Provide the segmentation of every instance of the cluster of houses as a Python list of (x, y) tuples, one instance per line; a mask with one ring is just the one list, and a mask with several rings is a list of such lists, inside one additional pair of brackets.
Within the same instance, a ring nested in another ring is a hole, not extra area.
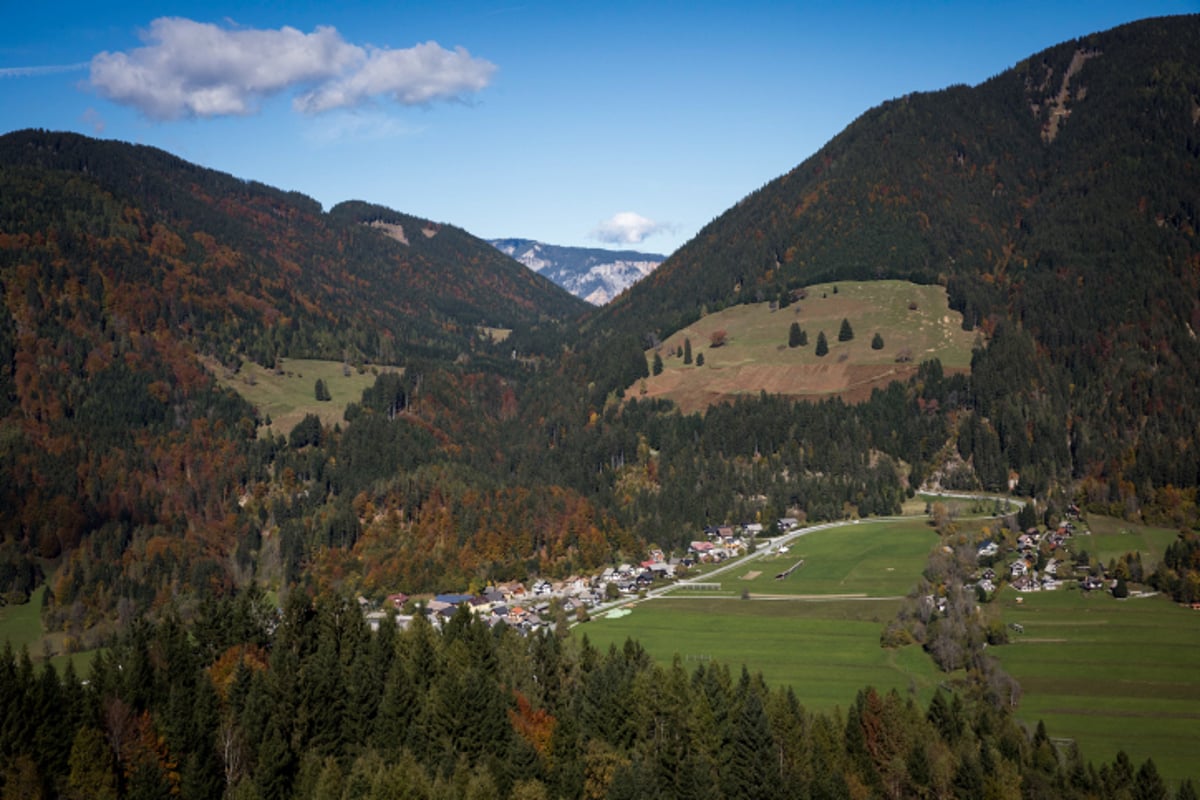
[[(704, 528), (705, 539), (694, 540), (689, 544), (688, 557), (683, 561), (690, 566), (689, 560), (702, 563), (717, 562), (741, 555), (748, 551), (750, 543), (753, 539), (764, 535), (764, 525), (760, 523), (743, 523), (738, 525), (711, 525)], [(779, 533), (788, 532), (800, 523), (796, 518), (785, 517), (777, 520), (774, 525)]]
[(490, 585), (477, 594), (441, 594), (417, 600), (402, 593), (388, 595), (381, 608), (373, 609), (366, 598), (358, 598), (369, 625), (375, 631), (391, 613), (402, 630), (406, 628), (417, 614), (423, 614), (435, 628), (439, 628), (465, 604), (490, 626), (504, 624), (523, 633), (554, 626), (555, 606), (573, 618), (581, 609), (588, 609), (610, 599), (613, 591), (618, 596), (634, 594), (658, 580), (674, 578), (676, 567), (687, 560), (665, 559), (661, 551), (652, 551), (649, 559), (637, 565), (627, 564), (607, 568), (599, 575), (592, 577), (573, 576), (559, 582), (540, 578), (527, 585), (519, 581)]
[[(674, 579), (679, 570), (700, 563), (717, 562), (746, 553), (754, 537), (763, 535), (764, 525), (756, 523), (704, 527), (704, 538), (692, 542), (682, 558), (667, 558), (661, 550), (652, 550), (645, 561), (606, 568), (596, 576), (573, 576), (561, 581), (539, 579), (526, 586), (522, 581), (492, 585), (477, 594), (442, 594), (410, 603), (411, 597), (401, 593), (389, 595), (381, 607), (376, 608), (364, 597), (359, 602), (372, 629), (376, 630), (389, 615), (395, 615), (397, 623), (402, 629), (408, 626), (416, 614), (424, 614), (432, 625), (439, 628), (465, 604), (490, 625), (504, 624), (524, 633), (553, 626), (556, 606), (572, 617), (601, 603), (625, 596), (632, 596), (657, 582)], [(786, 532), (799, 524), (796, 518), (781, 518), (774, 523), (779, 532)]]
[[(1010, 585), (1019, 592), (1054, 590), (1061, 587), (1060, 567), (1067, 562), (1063, 559), (1051, 554), (1038, 571), (1039, 553), (1044, 550), (1052, 554), (1064, 554), (1066, 544), (1075, 532), (1075, 523), (1065, 519), (1055, 530), (1043, 532), (1036, 528), (1030, 528), (1017, 537), (1017, 556), (1002, 569)], [(994, 566), (987, 566), (978, 573), (976, 585), (988, 594), (994, 592), (1002, 576)], [(977, 550), (977, 558), (980, 562), (994, 560), (1000, 553), (1000, 547), (996, 542), (989, 540), (982, 543)], [(1100, 588), (1105, 584), (1098, 579), (1090, 577), (1080, 583), (1081, 588), (1087, 589)]]

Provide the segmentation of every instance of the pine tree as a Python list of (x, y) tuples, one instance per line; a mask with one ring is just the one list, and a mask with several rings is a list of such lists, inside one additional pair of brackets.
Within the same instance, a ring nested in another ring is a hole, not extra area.
[(692, 362), (692, 350), (690, 340), (689, 338), (685, 338), (684, 342), (683, 359), (683, 363), (689, 366)]
[(662, 359), (659, 353), (656, 352), (653, 358), (652, 375), (656, 376), (661, 374), (664, 368)]
[(838, 336), (838, 342), (844, 342), (851, 341), (854, 337), (853, 331), (848, 319), (844, 318), (841, 324)]
[(704, 365), (704, 353), (699, 353), (696, 357), (696, 367), (700, 367)]
[(789, 327), (788, 346), (794, 348), (801, 345), (801, 337), (803, 336), (803, 332), (798, 322), (793, 321)]
[(871, 343), (871, 348), (874, 350), (882, 350), (884, 346), (884, 341), (880, 333), (876, 332), (873, 337)]
[(320, 402), (330, 401), (332, 398), (326, 385), (323, 379), (317, 379), (315, 385), (315, 399)]
[(815, 354), (819, 357), (825, 356), (828, 352), (828, 346), (826, 336), (822, 330), (818, 335), (815, 350)]

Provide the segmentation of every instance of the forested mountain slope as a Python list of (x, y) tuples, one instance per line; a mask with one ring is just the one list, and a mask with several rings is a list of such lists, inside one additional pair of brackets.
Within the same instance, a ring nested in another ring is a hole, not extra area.
[[(241, 565), (248, 570), (260, 525), (237, 506), (247, 487), (270, 478), (276, 443), (256, 440), (255, 409), (216, 386), (196, 356), (212, 355), (233, 370), (245, 358), (270, 367), (282, 355), (407, 365), (491, 359), (503, 366), (531, 334), (553, 342), (562, 323), (588, 306), (462, 230), (360, 203), (346, 203), (325, 214), (313, 200), (198, 167), (158, 150), (58, 133), (23, 131), (0, 137), (0, 590), (21, 599), (46, 571), (65, 561), (79, 568), (59, 570), (58, 598), (90, 596), (92, 610), (152, 603), (169, 584), (220, 589), (233, 583), (232, 555), (242, 542)], [(514, 329), (514, 339), (499, 347), (479, 331), (482, 325)], [(76, 626), (96, 621), (80, 607)]]
[(155, 149), (61, 133), (22, 130), (0, 138), (5, 203), (3, 222), (11, 251), (26, 243), (20, 236), (52, 235), (68, 264), (74, 255), (105, 248), (121, 256), (92, 265), (118, 294), (136, 297), (137, 323), (158, 318), (224, 359), (247, 357), (268, 365), (279, 355), (339, 358), (395, 363), (415, 352), (452, 358), (473, 343), (476, 325), (527, 329), (544, 320), (565, 320), (581, 314), (588, 306), (460, 229), (362, 203), (344, 203), (326, 213), (310, 198), (202, 168)]
[(944, 284), (966, 327), (980, 327), (992, 344), (976, 358), (973, 405), (980, 414), (960, 447), (995, 489), (1004, 487), (1010, 469), (1024, 473), (1032, 488), (1044, 488), (1049, 477), (1085, 478), (1092, 499), (1132, 509), (1166, 486), (1194, 487), (1200, 479), (1200, 344), (1200, 237), (1200, 16), (1183, 16), (1142, 21), (1051, 47), (978, 86), (907, 95), (871, 109), (804, 163), (739, 202), (705, 228), (649, 277), (596, 315), (594, 331), (666, 335), (709, 311), (740, 302), (767, 299), (817, 281), (895, 277)]

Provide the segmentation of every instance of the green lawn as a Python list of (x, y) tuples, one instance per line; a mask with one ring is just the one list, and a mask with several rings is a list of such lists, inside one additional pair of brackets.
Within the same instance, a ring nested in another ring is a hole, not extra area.
[[(286, 359), (281, 362), (282, 373), (278, 374), (251, 362), (244, 362), (239, 372), (233, 375), (214, 362), (206, 361), (206, 366), (213, 371), (221, 385), (231, 388), (256, 407), (262, 416), (271, 418), (270, 430), (285, 435), (309, 413), (317, 415), (326, 426), (341, 423), (347, 404), (361, 400), (362, 392), (374, 384), (378, 372), (399, 370), (393, 367), (369, 367), (361, 373), (351, 367), (348, 375), (342, 362), (304, 359)], [(318, 379), (325, 381), (332, 400), (319, 402), (315, 396), (315, 386)]]
[(1089, 760), (1110, 760), (1123, 748), (1137, 764), (1152, 756), (1161, 774), (1171, 780), (1197, 776), (1196, 751), (1200, 739), (1200, 614), (1159, 596), (1116, 600), (1107, 594), (1071, 590), (1020, 595), (1007, 589), (999, 600), (1005, 622), (1023, 625), (1023, 633), (1012, 633), (1011, 644), (991, 650), (1025, 691), (1018, 715), (1032, 724), (1043, 719), (1052, 736), (1076, 739)]

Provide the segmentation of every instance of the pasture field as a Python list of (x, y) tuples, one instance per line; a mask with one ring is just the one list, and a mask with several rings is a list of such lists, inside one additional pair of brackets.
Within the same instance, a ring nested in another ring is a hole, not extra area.
[[(43, 628), (40, 617), (46, 586), (42, 585), (32, 593), (30, 601), (22, 605), (0, 607), (0, 648), (6, 640), (16, 654), (25, 646), (35, 664), (40, 664), (47, 650), (54, 653), (64, 635), (60, 633), (47, 633)], [(99, 651), (98, 649), (62, 655), (51, 656), (50, 661), (61, 675), (68, 661), (73, 663), (76, 673), (81, 676), (89, 674), (92, 662)]]
[(1071, 546), (1085, 550), (1105, 564), (1131, 551), (1140, 551), (1144, 567), (1151, 569), (1161, 560), (1166, 548), (1177, 538), (1178, 530), (1136, 524), (1112, 517), (1090, 516), (1087, 522), (1091, 535), (1076, 537)]
[[(815, 285), (807, 288), (808, 298), (774, 311), (768, 302), (737, 305), (706, 316), (667, 338), (660, 352), (665, 367), (662, 373), (626, 390), (633, 396), (668, 397), (687, 413), (736, 395), (765, 391), (770, 394), (813, 397), (840, 395), (849, 399), (865, 399), (873, 388), (911, 376), (920, 362), (937, 357), (947, 370), (969, 370), (972, 349), (978, 341), (978, 333), (961, 330), (962, 315), (949, 309), (945, 288), (889, 280)], [(790, 323), (797, 322), (809, 337), (806, 346), (788, 347)], [(689, 339), (694, 357), (703, 353), (704, 366), (685, 365), (677, 353)], [(849, 320), (855, 337), (846, 343), (837, 341), (842, 319)], [(817, 335), (822, 331), (827, 338), (829, 353), (821, 358), (815, 354)], [(711, 347), (713, 333), (722, 330), (728, 335), (724, 345)], [(884, 347), (875, 351), (870, 345), (876, 332), (882, 336)], [(908, 353), (909, 361), (897, 362), (901, 353)], [(647, 351), (647, 360), (652, 360), (655, 351)]]
[(1200, 613), (1177, 605), (1161, 595), (1117, 600), (1106, 593), (1070, 590), (1019, 595), (1007, 588), (998, 599), (1005, 622), (1021, 624), (1022, 633), (1010, 632), (1010, 644), (991, 650), (1025, 691), (1017, 716), (1033, 725), (1041, 719), (1052, 736), (1077, 739), (1086, 758), (1096, 761), (1111, 760), (1122, 748), (1137, 765), (1152, 756), (1161, 775), (1173, 781), (1200, 775), (1195, 753), (1200, 741), (1200, 643)]
[[(717, 577), (725, 597), (689, 597), (684, 591), (633, 606), (632, 613), (617, 619), (598, 618), (575, 631), (602, 648), (636, 638), (660, 663), (669, 663), (677, 653), (687, 668), (712, 659), (736, 669), (742, 663), (774, 685), (792, 685), (802, 703), (815, 710), (845, 709), (859, 690), (871, 684), (880, 690), (915, 691), (922, 702), (928, 702), (938, 684), (946, 679), (919, 648), (888, 651), (878, 645), (883, 626), (897, 613), (901, 597), (912, 588), (938, 538), (922, 518), (898, 522), (865, 522), (819, 531), (794, 539), (787, 554), (771, 553)], [(782, 581), (773, 577), (803, 559), (805, 563)], [(752, 599), (738, 600), (743, 590), (749, 590)]]
[[(264, 418), (270, 417), (272, 423), (267, 429), (274, 433), (286, 435), (309, 413), (317, 415), (325, 426), (342, 422), (345, 409), (349, 403), (360, 401), (363, 391), (373, 385), (379, 372), (400, 371), (394, 367), (369, 367), (361, 373), (351, 367), (347, 375), (342, 362), (304, 359), (286, 359), (281, 362), (282, 374), (246, 360), (237, 374), (232, 373), (214, 361), (205, 359), (205, 366), (214, 374), (221, 385), (234, 390), (254, 406)], [(324, 381), (332, 399), (321, 403), (315, 399), (315, 383), (319, 379)]]
[(40, 615), (46, 586), (42, 585), (32, 593), (29, 602), (21, 605), (8, 605), (0, 607), (0, 647), (6, 639), (11, 645), (14, 652), (19, 652), (22, 647), (27, 647), (32, 657), (41, 655), (41, 641), (43, 633)]
[(847, 709), (859, 690), (871, 685), (884, 692), (894, 688), (903, 694), (913, 689), (922, 703), (928, 703), (939, 682), (946, 679), (918, 647), (893, 651), (880, 648), (879, 638), (884, 622), (897, 612), (898, 601), (879, 599), (840, 599), (775, 601), (728, 598), (660, 599), (636, 605), (629, 614), (618, 619), (598, 619), (574, 629), (575, 635), (585, 635), (601, 651), (612, 645), (621, 646), (628, 637), (639, 641), (658, 662), (668, 665), (677, 654), (688, 672), (703, 664), (722, 663), (736, 673), (743, 663), (752, 673), (761, 672), (769, 685), (791, 685), (802, 705), (813, 710)]

